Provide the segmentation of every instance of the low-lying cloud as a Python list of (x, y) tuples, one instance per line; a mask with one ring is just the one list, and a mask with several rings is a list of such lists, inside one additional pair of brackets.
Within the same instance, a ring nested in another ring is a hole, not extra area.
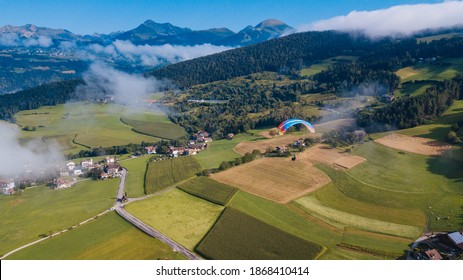
[(76, 90), (77, 95), (83, 95), (92, 98), (103, 98), (108, 95), (113, 96), (118, 103), (129, 104), (141, 101), (147, 98), (151, 93), (165, 90), (167, 88), (172, 87), (171, 84), (165, 81), (158, 80), (153, 77), (146, 77), (136, 74), (129, 74), (125, 72), (117, 70), (107, 65), (98, 62), (92, 64), (88, 71), (84, 72), (82, 76), (85, 82), (85, 85), (78, 87)]
[(434, 30), (443, 28), (463, 26), (463, 1), (447, 1), (442, 3), (430, 4), (400, 5), (384, 9), (369, 11), (353, 11), (344, 16), (339, 16), (305, 25), (299, 27), (297, 32), (313, 31), (336, 30), (350, 32), (361, 32), (372, 38), (390, 36), (394, 37), (411, 35), (420, 31), (430, 29)]
[(146, 67), (156, 67), (161, 65), (179, 62), (224, 51), (231, 49), (231, 47), (219, 46), (208, 44), (189, 46), (172, 45), (168, 44), (162, 45), (136, 45), (127, 40), (117, 40), (108, 45), (92, 44), (85, 46), (79, 46), (74, 42), (61, 42), (59, 48), (67, 52), (75, 52), (78, 57), (85, 60), (94, 61), (119, 62), (124, 61), (129, 62), (134, 65), (140, 65)]
[(0, 34), (0, 45), (3, 46), (12, 47), (16, 46), (31, 47), (42, 47), (47, 48), (51, 46), (53, 42), (51, 38), (47, 36), (38, 36), (34, 38), (24, 38), (17, 35), (19, 34), (13, 33), (2, 33), (4, 34)]
[(47, 172), (56, 169), (56, 165), (64, 160), (62, 155), (59, 149), (59, 145), (55, 143), (50, 143), (48, 144), (40, 140), (31, 140), (22, 146), (19, 142), (19, 133), (18, 128), (10, 124), (0, 122), (0, 144), (0, 151), (2, 158), (0, 161), (0, 177), (7, 176), (14, 176), (24, 174), (29, 171), (36, 172)]

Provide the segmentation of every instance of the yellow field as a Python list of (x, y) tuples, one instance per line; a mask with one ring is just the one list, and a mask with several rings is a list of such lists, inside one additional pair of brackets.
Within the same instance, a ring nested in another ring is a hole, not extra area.
[(451, 148), (451, 145), (438, 141), (433, 140), (428, 138), (416, 137), (412, 137), (399, 134), (391, 134), (374, 141), (388, 147), (405, 151), (429, 156), (441, 156)]
[(322, 187), (330, 182), (330, 178), (311, 164), (303, 161), (293, 161), (289, 158), (264, 158), (211, 175), (211, 178), (217, 181), (240, 189), (264, 198), (280, 203), (286, 203)]
[(301, 161), (311, 163), (319, 162), (324, 164), (333, 165), (337, 167), (341, 167), (346, 169), (350, 169), (363, 162), (367, 160), (358, 156), (354, 156), (346, 153), (342, 153), (335, 148), (331, 148), (325, 145), (316, 145), (298, 155), (298, 161)]

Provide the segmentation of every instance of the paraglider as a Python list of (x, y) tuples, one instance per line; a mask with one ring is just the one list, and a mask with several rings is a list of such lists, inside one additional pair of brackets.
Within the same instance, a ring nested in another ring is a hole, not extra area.
[(283, 122), (278, 126), (279, 132), (280, 135), (284, 134), (288, 128), (289, 129), (292, 126), (296, 124), (302, 124), (307, 127), (307, 128), (311, 133), (315, 133), (315, 130), (313, 126), (309, 122), (299, 119), (289, 119)]

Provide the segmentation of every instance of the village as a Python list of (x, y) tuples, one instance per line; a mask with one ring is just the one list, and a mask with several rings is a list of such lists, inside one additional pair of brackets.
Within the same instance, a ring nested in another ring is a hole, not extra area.
[(463, 231), (454, 231), (456, 232), (443, 233), (439, 233), (431, 234), (419, 239), (411, 246), (411, 250), (409, 254), (409, 259), (416, 260), (461, 260), (463, 257)]
[[(71, 161), (63, 163), (57, 165), (55, 170), (48, 176), (41, 180), (37, 180), (30, 170), (24, 172), (24, 174), (13, 178), (5, 177), (0, 177), (0, 194), (5, 195), (12, 195), (18, 192), (18, 190), (37, 185), (41, 183), (46, 183), (52, 189), (57, 190), (71, 187), (77, 183), (79, 179), (89, 178), (97, 180), (101, 180), (120, 177), (123, 169), (119, 164), (116, 156), (108, 156), (97, 162), (91, 158), (83, 159), (78, 163)], [(181, 156), (195, 155), (207, 148), (208, 144), (213, 141), (209, 133), (205, 131), (199, 131), (193, 134), (187, 145), (182, 147), (168, 146), (167, 149), (163, 149), (159, 146), (146, 146), (143, 150), (132, 153), (131, 158), (139, 157), (143, 155), (152, 155), (159, 154), (159, 158), (175, 158)], [(231, 140), (235, 135), (231, 133), (227, 135), (227, 139)], [(43, 170), (37, 173), (44, 173)]]

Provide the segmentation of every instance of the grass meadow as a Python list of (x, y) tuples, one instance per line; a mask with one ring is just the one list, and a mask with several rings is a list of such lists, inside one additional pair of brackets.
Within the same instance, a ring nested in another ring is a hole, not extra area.
[(2, 213), (2, 226), (0, 229), (0, 254), (2, 255), (16, 248), (41, 238), (42, 236), (68, 228), (108, 209), (114, 204), (115, 196), (119, 181), (115, 179), (101, 181), (83, 181), (68, 189), (56, 190), (52, 190), (45, 186), (40, 186), (27, 189), (20, 195), (6, 196), (0, 196), (0, 210)]
[(202, 239), (216, 221), (223, 209), (223, 207), (188, 194), (178, 189), (172, 189), (167, 192), (139, 201), (131, 203), (125, 206), (127, 211), (152, 227), (188, 248), (193, 250), (198, 242)]
[(121, 161), (117, 162), (122, 166), (125, 167), (128, 171), (126, 179), (125, 190), (129, 197), (141, 197), (145, 195), (145, 175), (149, 159), (149, 156), (144, 156), (142, 157), (134, 158)]
[(186, 136), (186, 133), (183, 127), (177, 125), (170, 122), (163, 121), (143, 120), (139, 120), (128, 117), (122, 117), (121, 120), (124, 123), (133, 127), (132, 130), (138, 133), (159, 138), (173, 140)]
[(196, 159), (192, 156), (183, 156), (185, 157), (172, 158), (151, 162), (148, 167), (146, 175), (145, 188), (145, 193), (150, 194), (164, 189), (182, 181), (193, 177), (202, 170), (200, 165)]
[(182, 184), (176, 187), (179, 189), (192, 195), (206, 200), (219, 205), (225, 206), (228, 202), (235, 194), (237, 191), (237, 189), (210, 179), (204, 176), (200, 176), (191, 180), (189, 180)]
[(246, 141), (252, 141), (256, 139), (263, 139), (263, 137), (257, 134), (247, 134), (239, 133), (231, 140), (224, 139), (215, 141), (208, 143), (208, 147), (204, 150), (197, 154), (195, 157), (201, 165), (202, 169), (209, 169), (218, 168), (220, 164), (224, 161), (230, 161), (236, 158), (241, 156), (233, 150), (236, 145), (241, 142)]
[[(21, 137), (25, 139), (42, 139), (47, 142), (59, 143), (65, 153), (75, 153), (83, 149), (90, 147), (104, 147), (118, 145), (124, 145), (129, 143), (154, 142), (160, 140), (160, 138), (138, 133), (133, 130), (131, 126), (120, 121), (121, 117), (130, 117), (134, 114), (133, 118), (147, 123), (159, 123), (165, 126), (175, 125), (169, 122), (167, 118), (163, 113), (154, 111), (149, 111), (145, 108), (139, 109), (135, 113), (130, 109), (121, 105), (111, 104), (102, 104), (84, 103), (81, 102), (77, 103), (71, 103), (53, 106), (45, 106), (38, 109), (21, 111), (14, 116), (18, 125), (21, 127), (29, 126), (36, 127), (36, 131), (22, 131)], [(165, 136), (160, 132), (160, 137)]]
[(129, 260), (184, 259), (182, 255), (173, 251), (170, 247), (158, 240), (146, 234), (134, 227), (114, 212), (111, 212), (99, 218), (65, 233), (46, 240), (17, 252), (8, 257), (8, 259), (29, 260)]
[(426, 62), (420, 63), (410, 67), (406, 67), (399, 70), (395, 73), (400, 77), (402, 83), (409, 81), (430, 80), (436, 80), (441, 81), (446, 79), (450, 79), (454, 77), (459, 73), (463, 72), (463, 57), (459, 57), (455, 58), (451, 58), (440, 60), (433, 62)]

